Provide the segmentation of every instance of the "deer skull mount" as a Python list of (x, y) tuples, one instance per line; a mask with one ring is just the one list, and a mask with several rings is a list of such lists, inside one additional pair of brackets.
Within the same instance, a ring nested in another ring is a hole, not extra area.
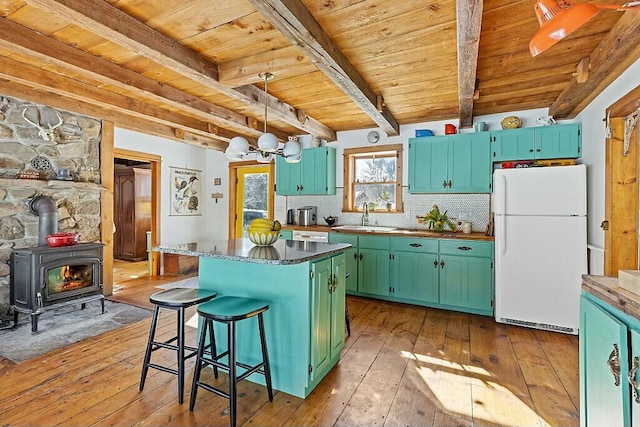
[(26, 107), (22, 112), (22, 116), (25, 121), (39, 129), (38, 135), (43, 139), (55, 143), (55, 137), (54, 130), (63, 124), (63, 119), (61, 115), (56, 110), (56, 115), (58, 119), (58, 123), (54, 125), (47, 123), (48, 129), (45, 129), (42, 125), (31, 120), (26, 116), (27, 111), (30, 107)]

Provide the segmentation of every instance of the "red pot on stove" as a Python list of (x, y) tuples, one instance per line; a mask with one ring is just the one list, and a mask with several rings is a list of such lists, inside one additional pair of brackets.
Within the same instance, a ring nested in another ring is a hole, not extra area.
[(51, 234), (46, 237), (47, 245), (50, 247), (54, 247), (67, 246), (74, 245), (78, 243), (78, 234), (69, 232), (60, 232)]

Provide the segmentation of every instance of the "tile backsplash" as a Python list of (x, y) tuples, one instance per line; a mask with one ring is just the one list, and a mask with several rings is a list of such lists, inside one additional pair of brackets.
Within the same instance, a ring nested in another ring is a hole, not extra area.
[[(472, 231), (485, 231), (489, 220), (490, 204), (490, 194), (409, 194), (406, 188), (403, 188), (404, 213), (369, 213), (369, 223), (373, 226), (376, 222), (381, 226), (390, 226), (402, 228), (427, 228), (426, 226), (417, 222), (416, 215), (424, 215), (429, 212), (434, 204), (438, 206), (441, 211), (447, 211), (450, 217), (456, 218), (460, 215), (464, 219), (472, 222)], [(291, 196), (286, 198), (287, 209), (294, 209), (310, 205), (318, 207), (318, 225), (325, 225), (323, 218), (331, 215), (339, 217), (337, 225), (354, 224), (360, 224), (362, 213), (342, 213), (342, 204), (343, 188), (337, 188), (335, 196)]]

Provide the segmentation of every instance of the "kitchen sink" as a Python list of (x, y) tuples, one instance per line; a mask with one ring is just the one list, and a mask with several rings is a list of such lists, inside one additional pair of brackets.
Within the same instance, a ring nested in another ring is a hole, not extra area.
[(347, 230), (357, 231), (376, 232), (389, 232), (398, 229), (394, 227), (380, 226), (372, 226), (350, 225), (343, 225), (341, 226), (334, 227), (334, 229)]

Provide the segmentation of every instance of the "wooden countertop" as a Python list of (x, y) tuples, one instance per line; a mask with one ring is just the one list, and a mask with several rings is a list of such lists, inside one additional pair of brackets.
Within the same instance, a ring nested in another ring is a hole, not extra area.
[(618, 278), (614, 277), (587, 275), (583, 275), (582, 290), (589, 293), (603, 301), (622, 312), (630, 316), (640, 319), (640, 296), (618, 286)]
[(461, 232), (444, 232), (442, 233), (430, 231), (426, 229), (407, 229), (399, 228), (388, 231), (378, 231), (374, 232), (354, 229), (338, 229), (326, 225), (304, 226), (300, 226), (288, 224), (282, 226), (283, 229), (288, 230), (316, 231), (325, 232), (334, 232), (350, 234), (384, 235), (398, 237), (416, 237), (433, 238), (456, 239), (494, 241), (494, 236), (487, 236), (481, 232), (473, 232), (469, 234), (465, 234)]

